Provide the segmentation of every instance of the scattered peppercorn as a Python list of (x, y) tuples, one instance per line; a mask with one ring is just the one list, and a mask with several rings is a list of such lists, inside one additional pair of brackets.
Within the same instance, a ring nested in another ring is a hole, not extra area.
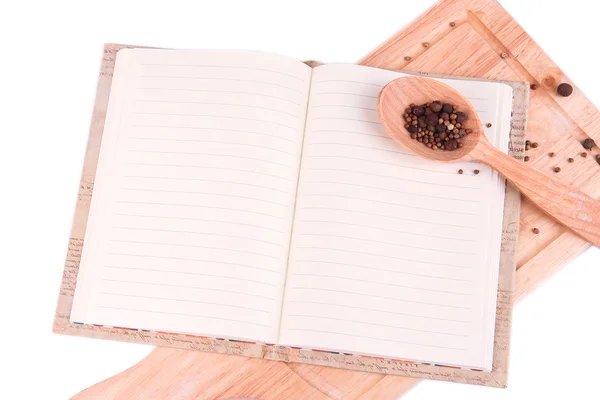
[(476, 175), (477, 175), (481, 172), (477, 169), (476, 169), (472, 172)]
[(530, 86), (530, 89), (533, 90), (537, 90), (538, 86), (536, 83), (532, 83)]
[(561, 170), (561, 168), (559, 167), (555, 167), (554, 170), (555, 173), (559, 173)]
[(405, 56), (404, 59), (406, 61), (410, 61), (412, 58), (409, 56)]
[(491, 128), (492, 126), (492, 124), (491, 123), (487, 123), (486, 126), (486, 127)]
[(568, 158), (568, 162), (570, 163), (574, 163), (575, 160), (572, 158)]
[(591, 150), (595, 145), (595, 143), (593, 139), (589, 138), (587, 139), (585, 139), (582, 144), (585, 149), (587, 150)]
[(557, 88), (557, 93), (562, 96), (565, 97), (566, 97), (570, 96), (573, 92), (573, 88), (570, 84), (566, 83), (561, 83)]
[(533, 228), (532, 231), (534, 234), (539, 234), (540, 232), (538, 228)]
[(458, 174), (462, 174), (461, 175), (465, 172), (461, 169), (459, 169), (458, 172)]
[(504, 52), (499, 56), (504, 59), (509, 57), (508, 53)]
[(463, 123), (467, 120), (467, 116), (464, 112), (459, 112), (457, 108), (450, 104), (444, 104), (440, 101), (434, 101), (420, 105), (412, 104), (404, 110), (403, 117), (405, 123), (404, 126), (407, 130), (411, 138), (434, 150), (444, 150), (453, 151), (463, 146), (461, 139), (472, 131), (463, 127)]
[(536, 148), (540, 145), (536, 142), (535, 142), (531, 144), (531, 145), (532, 148)]
[(586, 158), (587, 157), (587, 153), (586, 152), (582, 152), (581, 155), (581, 157)]
[(531, 145), (530, 144), (526, 144), (525, 146), (525, 150), (528, 151), (531, 149)]
[(426, 48), (430, 47), (430, 43), (426, 42), (425, 42), (421, 44), (424, 45), (422, 46)]
[(524, 158), (524, 162), (528, 162), (530, 158), (529, 156), (525, 156)]
[(597, 162), (598, 162), (599, 165), (600, 163), (600, 154), (597, 154), (599, 155), (595, 155), (597, 156), (595, 157)]
[(555, 153), (554, 152), (550, 152), (549, 155), (549, 157), (554, 157), (555, 155)]
[(455, 27), (456, 25), (457, 24), (453, 21), (449, 23), (450, 28), (451, 27)]

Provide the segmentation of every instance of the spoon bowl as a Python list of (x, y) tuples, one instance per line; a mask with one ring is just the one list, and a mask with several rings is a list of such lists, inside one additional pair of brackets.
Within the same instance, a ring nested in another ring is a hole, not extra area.
[[(380, 119), (385, 128), (392, 138), (415, 154), (427, 159), (444, 162), (450, 162), (470, 160), (475, 159), (469, 155), (476, 147), (481, 139), (486, 140), (483, 131), (482, 125), (474, 108), (468, 100), (452, 88), (441, 82), (426, 78), (414, 76), (399, 78), (387, 84), (381, 91), (378, 97), (378, 111)], [(463, 125), (463, 129), (471, 129), (472, 133), (461, 139), (462, 147), (452, 151), (447, 151), (439, 149), (434, 150), (411, 138), (404, 126), (406, 122), (403, 117), (404, 111), (411, 104), (421, 105), (439, 100), (453, 105), (466, 114), (468, 118)]]
[[(584, 193), (565, 184), (558, 179), (527, 166), (493, 147), (483, 133), (483, 128), (476, 111), (467, 99), (444, 83), (424, 77), (412, 76), (397, 79), (387, 84), (381, 91), (378, 97), (378, 111), (381, 122), (391, 137), (415, 154), (426, 159), (443, 162), (470, 161), (480, 161), (495, 169), (518, 188), (521, 192), (545, 212), (580, 236), (600, 247), (600, 203)], [(472, 133), (461, 138), (462, 147), (452, 151), (430, 148), (412, 138), (404, 126), (406, 122), (403, 117), (404, 111), (411, 104), (422, 105), (436, 100), (450, 104), (467, 114), (467, 119), (463, 125), (464, 129), (471, 129)]]

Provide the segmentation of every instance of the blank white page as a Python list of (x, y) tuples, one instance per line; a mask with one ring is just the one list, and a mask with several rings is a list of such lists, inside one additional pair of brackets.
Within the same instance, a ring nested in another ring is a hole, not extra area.
[(183, 51), (137, 49), (118, 52), (71, 320), (75, 322), (271, 342), (276, 341), (279, 324), (309, 87), (312, 70), (301, 62), (281, 56), (250, 52), (210, 51)]
[[(386, 83), (403, 75), (395, 72), (349, 65), (327, 65), (314, 69), (301, 168), (280, 339), (280, 344), (484, 369), (491, 369), (505, 183), (490, 168), (478, 163), (441, 164), (423, 160), (410, 154), (387, 135), (377, 116), (376, 97)], [(447, 80), (449, 84), (471, 100), (483, 123), (493, 123), (485, 133), (498, 148), (507, 151), (512, 93), (510, 86), (494, 83)]]

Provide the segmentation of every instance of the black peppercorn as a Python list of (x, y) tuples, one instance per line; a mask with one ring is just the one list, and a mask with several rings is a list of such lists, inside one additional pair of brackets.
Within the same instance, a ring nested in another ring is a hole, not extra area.
[(486, 127), (491, 128), (492, 126), (492, 124), (491, 123), (487, 123), (486, 126)]
[(433, 101), (430, 106), (430, 108), (433, 112), (438, 113), (442, 110), (442, 103), (439, 101)]
[(472, 172), (476, 175), (477, 175), (481, 172), (477, 169), (476, 169)]
[(447, 150), (456, 150), (458, 147), (458, 141), (455, 139), (451, 139), (447, 141), (445, 145)]
[(559, 173), (561, 170), (561, 168), (559, 167), (555, 167), (554, 170), (555, 173)]
[(421, 106), (420, 106), (413, 108), (413, 113), (418, 117), (419, 117), (425, 114), (425, 108)]
[(585, 149), (587, 150), (591, 150), (595, 145), (595, 143), (593, 139), (589, 138), (587, 139), (585, 139), (582, 144)]
[(412, 134), (416, 134), (418, 131), (418, 130), (417, 126), (411, 125), (410, 127), (409, 125), (408, 132)]
[(449, 114), (453, 113), (454, 107), (452, 105), (448, 104), (443, 104), (442, 108), (442, 112), (445, 113)]
[(574, 159), (572, 158), (568, 158), (568, 162), (570, 163), (574, 163)]
[(566, 83), (561, 83), (557, 88), (557, 93), (562, 96), (565, 97), (566, 97), (570, 96), (573, 92), (573, 88), (570, 84)]
[(437, 114), (433, 113), (425, 116), (425, 119), (428, 125), (437, 125), (438, 123), (439, 118)]
[(534, 234), (539, 234), (540, 232), (538, 228), (533, 228), (532, 231)]
[(554, 157), (555, 155), (555, 153), (554, 152), (550, 152), (549, 155), (549, 157)]
[(456, 121), (461, 124), (465, 122), (466, 118), (466, 114), (462, 112), (457, 112), (456, 115)]
[(581, 157), (586, 158), (587, 157), (587, 153), (586, 152), (582, 152), (581, 155)]
[(463, 174), (465, 172), (461, 169), (459, 169), (458, 172), (459, 174)]
[(524, 159), (525, 162), (528, 162), (530, 158), (529, 156), (525, 156)]

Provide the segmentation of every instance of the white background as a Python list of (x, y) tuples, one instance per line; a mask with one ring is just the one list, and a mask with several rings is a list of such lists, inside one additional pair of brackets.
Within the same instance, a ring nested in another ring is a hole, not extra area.
[[(53, 335), (51, 328), (87, 137), (103, 42), (113, 42), (163, 47), (249, 49), (281, 53), (301, 59), (314, 59), (330, 62), (355, 62), (434, 3), (434, 0), (356, 1), (188, 1), (141, 2), (113, 1), (4, 1), (0, 3), (0, 250), (1, 364), (0, 399), (63, 399), (136, 363), (152, 349), (148, 346)], [(575, 260), (515, 308), (509, 390), (494, 389), (427, 381), (402, 398), (408, 400), (433, 399), (599, 399), (595, 370), (600, 360), (598, 338), (600, 291), (600, 249), (594, 248)], [(598, 4), (589, 0), (500, 0), (503, 5), (598, 107), (600, 103)]]

